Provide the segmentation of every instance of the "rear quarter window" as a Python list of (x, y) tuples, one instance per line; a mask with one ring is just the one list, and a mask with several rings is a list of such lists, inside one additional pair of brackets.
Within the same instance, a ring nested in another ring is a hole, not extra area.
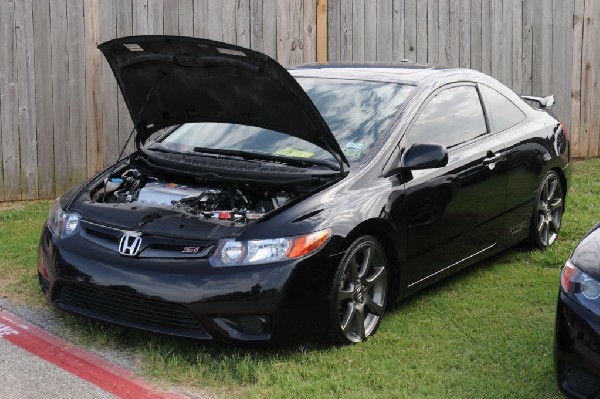
[(480, 85), (480, 91), (484, 99), (489, 118), (494, 132), (500, 132), (516, 125), (523, 121), (525, 118), (525, 114), (511, 101), (497, 91), (484, 85)]

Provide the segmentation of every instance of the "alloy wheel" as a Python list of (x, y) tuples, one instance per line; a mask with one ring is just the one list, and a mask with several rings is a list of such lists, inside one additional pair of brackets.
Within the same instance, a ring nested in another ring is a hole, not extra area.
[(556, 239), (560, 229), (564, 207), (563, 190), (558, 176), (554, 173), (549, 173), (545, 178), (540, 188), (537, 200), (536, 209), (536, 229), (538, 239), (543, 248), (552, 244)]
[(383, 315), (386, 299), (387, 279), (386, 260), (381, 248), (374, 243), (365, 242), (354, 249), (346, 259), (340, 281), (337, 296), (339, 320), (339, 326), (342, 334), (349, 342), (359, 342), (364, 340), (374, 332), (379, 323), (380, 319)]

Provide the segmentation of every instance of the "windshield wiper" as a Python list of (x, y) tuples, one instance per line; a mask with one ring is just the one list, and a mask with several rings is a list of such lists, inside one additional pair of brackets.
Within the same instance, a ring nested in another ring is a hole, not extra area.
[(275, 162), (284, 163), (295, 166), (300, 166), (304, 167), (311, 166), (323, 166), (335, 171), (340, 171), (339, 166), (336, 162), (317, 159), (311, 159), (287, 156), (279, 156), (275, 155), (234, 150), (219, 149), (200, 147), (194, 147), (194, 152), (200, 153), (242, 157), (241, 158), (248, 160), (257, 159)]
[[(156, 152), (160, 152), (170, 154), (177, 154), (197, 156), (209, 156), (216, 159), (227, 159), (236, 160), (243, 159), (250, 162), (242, 156), (235, 155), (222, 156), (227, 154), (211, 153), (206, 152), (204, 153), (197, 151), (192, 152), (184, 151), (178, 151), (167, 147), (159, 143), (153, 143), (152, 146), (148, 147), (148, 150)], [(259, 162), (258, 160), (253, 162)]]

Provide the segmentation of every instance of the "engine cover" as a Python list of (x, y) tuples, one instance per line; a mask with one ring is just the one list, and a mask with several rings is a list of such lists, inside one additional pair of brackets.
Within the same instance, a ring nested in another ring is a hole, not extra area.
[[(172, 206), (183, 198), (188, 197), (200, 197), (205, 194), (216, 194), (220, 193), (220, 190), (210, 189), (212, 188), (192, 187), (173, 183), (159, 182), (152, 182), (147, 184), (139, 190), (138, 199), (134, 203), (144, 204), (149, 205)], [(200, 198), (201, 202), (204, 199)]]

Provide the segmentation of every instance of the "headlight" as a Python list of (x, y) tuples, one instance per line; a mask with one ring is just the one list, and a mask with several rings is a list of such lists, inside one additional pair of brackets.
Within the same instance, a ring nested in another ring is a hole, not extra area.
[(577, 299), (585, 306), (588, 301), (597, 300), (600, 296), (600, 282), (580, 270), (568, 260), (561, 272), (561, 289), (567, 294), (572, 295)]
[(300, 236), (259, 240), (237, 241), (234, 239), (220, 239), (217, 249), (211, 257), (210, 262), (212, 266), (217, 267), (237, 266), (246, 265), (270, 263), (301, 257), (311, 254), (322, 248), (331, 235), (331, 229), (326, 229), (320, 231)]
[(50, 209), (48, 217), (48, 224), (49, 228), (54, 235), (59, 238), (63, 238), (73, 234), (77, 230), (81, 216), (80, 214), (75, 212), (69, 213), (65, 212), (61, 207), (58, 198), (53, 204)]

